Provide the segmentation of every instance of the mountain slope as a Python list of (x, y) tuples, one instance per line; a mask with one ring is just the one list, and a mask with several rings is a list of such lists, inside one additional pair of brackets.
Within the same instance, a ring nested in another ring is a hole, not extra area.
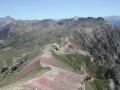
[(0, 55), (1, 61), (3, 58), (3, 62), (1, 62), (1, 65), (4, 65), (4, 63), (11, 63), (9, 62), (15, 58), (19, 58), (16, 60), (22, 59), (19, 57), (23, 57), (23, 53), (25, 53), (27, 54), (33, 50), (34, 50), (43, 46), (50, 43), (60, 42), (60, 41), (75, 30), (84, 27), (92, 27), (99, 23), (100, 22), (102, 22), (102, 20), (99, 21), (99, 20), (92, 18), (79, 18), (78, 20), (70, 19), (66, 19), (58, 21), (51, 20), (45, 19), (47, 20), (21, 20), (15, 20), (11, 23), (2, 28), (2, 30), (0, 32), (0, 48), (1, 50)]
[[(44, 20), (24, 20), (26, 21), (17, 20), (5, 26), (2, 30), (0, 34), (1, 38), (1, 63), (1, 79), (2, 81), (1, 86), (8, 84), (5, 80), (7, 80), (14, 76), (13, 84), (6, 86), (2, 88), (3, 90), (7, 88), (17, 88), (22, 87), (30, 89), (45, 89), (50, 90), (48, 89), (54, 90), (55, 87), (57, 90), (66, 89), (64, 90), (72, 88), (78, 90), (82, 89), (83, 90), (119, 90), (120, 84), (119, 80), (120, 78), (119, 65), (120, 67), (120, 52), (119, 48), (120, 44), (120, 30), (114, 26), (109, 25), (102, 17), (96, 18), (89, 17), (87, 18), (83, 18), (73, 19), (75, 18), (60, 20), (60, 21), (48, 19)], [(23, 78), (23, 82), (19, 84), (21, 82), (21, 78)], [(16, 86), (15, 82), (17, 80), (18, 84)], [(40, 63), (40, 65), (36, 65), (36, 63)], [(46, 67), (51, 67), (48, 69), (44, 68)], [(39, 70), (36, 74), (36, 69)], [(62, 87), (64, 83), (65, 87)], [(37, 67), (40, 66), (40, 70), (39, 67)], [(31, 77), (28, 76), (31, 75)]]
[[(114, 26), (112, 26), (104, 22), (101, 23), (96, 26), (91, 28), (80, 28), (80, 29), (73, 32), (70, 37), (66, 39), (67, 45), (66, 43), (64, 48), (61, 49), (68, 55), (63, 55), (61, 56), (57, 55), (56, 57), (60, 59), (65, 63), (72, 67), (76, 72), (80, 73), (80, 69), (83, 63), (84, 64), (85, 64), (87, 74), (89, 74), (91, 78), (98, 79), (99, 86), (100, 85), (102, 86), (97, 87), (97, 90), (103, 90), (104, 84), (105, 86), (107, 82), (111, 83), (108, 86), (110, 90), (119, 90), (119, 77), (120, 79), (119, 70), (119, 50), (120, 34), (119, 29), (118, 29)], [(92, 82), (88, 82), (86, 83), (86, 87), (87, 89), (88, 90), (96, 90), (95, 87), (92, 86), (94, 82), (94, 81)], [(101, 79), (103, 83), (104, 81), (103, 87), (102, 84), (100, 83), (101, 81)], [(95, 80), (95, 84), (95, 86), (97, 82)], [(87, 87), (91, 87), (89, 88), (87, 88)], [(79, 56), (82, 55), (84, 56)], [(107, 90), (107, 87), (106, 88)]]
[(7, 16), (3, 18), (0, 18), (0, 31), (1, 29), (1, 28), (9, 24), (14, 21), (14, 19), (8, 16)]

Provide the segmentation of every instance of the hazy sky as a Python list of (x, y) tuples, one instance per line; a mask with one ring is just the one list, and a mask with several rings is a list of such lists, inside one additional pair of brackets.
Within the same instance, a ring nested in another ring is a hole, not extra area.
[(120, 15), (120, 0), (0, 0), (0, 17), (9, 16), (10, 16), (16, 19), (36, 19), (53, 18), (57, 19), (62, 18), (67, 18), (77, 16), (84, 17), (93, 16), (91, 17), (105, 16), (116, 15)]

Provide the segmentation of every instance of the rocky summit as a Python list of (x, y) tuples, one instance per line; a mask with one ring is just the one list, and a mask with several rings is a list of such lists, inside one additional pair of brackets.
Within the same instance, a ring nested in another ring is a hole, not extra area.
[(95, 18), (91, 17), (85, 18), (76, 17), (67, 19), (55, 20), (50, 19), (38, 20), (16, 20), (8, 16), (4, 18), (0, 18), (0, 90), (120, 90), (120, 28), (116, 26), (112, 25), (101, 17)]

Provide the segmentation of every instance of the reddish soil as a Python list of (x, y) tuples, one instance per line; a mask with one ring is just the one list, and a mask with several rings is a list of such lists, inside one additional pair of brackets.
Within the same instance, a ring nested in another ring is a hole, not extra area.
[(73, 39), (69, 39), (68, 42), (72, 45), (76, 47), (78, 49), (80, 49), (80, 47), (78, 43)]
[(55, 65), (56, 64), (54, 60), (52, 58), (46, 57), (42, 57), (40, 61), (40, 63), (47, 63), (45, 64)]
[(36, 64), (36, 63), (40, 63), (40, 58), (38, 58), (36, 59), (29, 64), (16, 75), (16, 79), (17, 79), (28, 73)]

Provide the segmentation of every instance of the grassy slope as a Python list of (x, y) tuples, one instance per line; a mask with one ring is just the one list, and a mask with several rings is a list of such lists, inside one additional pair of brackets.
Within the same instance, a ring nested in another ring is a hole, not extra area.
[(86, 90), (103, 90), (106, 86), (107, 88), (107, 86), (109, 82), (106, 80), (95, 79), (93, 82), (86, 82), (85, 87), (86, 85)]
[(43, 67), (42, 65), (39, 64), (41, 63), (36, 63), (34, 67), (33, 67), (31, 71), (21, 77), (20, 79), (28, 78), (37, 74), (38, 72), (39, 74), (41, 70), (47, 70), (51, 68), (47, 67)]
[[(21, 64), (15, 72), (10, 73), (6, 74), (6, 75), (7, 76), (3, 77), (4, 74), (1, 74), (0, 72), (0, 78), (1, 82), (0, 83), (0, 87), (1, 85), (5, 85), (5, 84), (9, 82), (7, 81), (11, 81), (9, 83), (12, 81), (13, 83), (15, 81), (14, 77), (16, 73), (20, 72), (30, 61), (30, 60), (34, 59), (40, 55), (41, 51), (42, 50), (34, 50), (30, 53), (29, 53), (25, 56), (17, 60), (19, 61), (17, 61), (18, 63), (23, 60), (25, 62)], [(43, 67), (39, 64), (39, 66), (37, 63), (35, 68), (34, 66), (35, 71), (36, 71), (36, 69), (40, 71), (46, 69)], [(34, 73), (32, 75), (36, 74), (38, 72), (32, 72)], [(27, 59), (26, 61), (26, 57), (28, 57)]]
[(66, 55), (59, 55), (53, 52), (54, 53), (52, 53), (54, 57), (55, 57), (62, 62), (65, 63), (74, 69), (75, 72), (80, 73), (80, 69), (81, 65), (85, 64), (86, 66), (87, 72), (90, 76), (94, 78), (99, 78), (97, 79), (96, 79), (92, 82), (88, 82), (86, 83), (86, 87), (87, 89), (85, 90), (101, 90), (106, 87), (107, 87), (107, 86), (109, 82), (107, 80), (103, 80), (101, 79), (101, 75), (104, 75), (106, 72), (106, 68), (103, 67), (99, 67), (95, 65), (92, 66), (90, 63), (90, 57), (87, 57), (83, 55), (74, 54)]
[(53, 57), (54, 56), (59, 60), (65, 63), (71, 67), (77, 72), (78, 71), (79, 72), (81, 65), (85, 62), (86, 58), (87, 60), (88, 58), (81, 55), (81, 56), (73, 54), (67, 55), (58, 55), (53, 52), (52, 55), (53, 53)]

